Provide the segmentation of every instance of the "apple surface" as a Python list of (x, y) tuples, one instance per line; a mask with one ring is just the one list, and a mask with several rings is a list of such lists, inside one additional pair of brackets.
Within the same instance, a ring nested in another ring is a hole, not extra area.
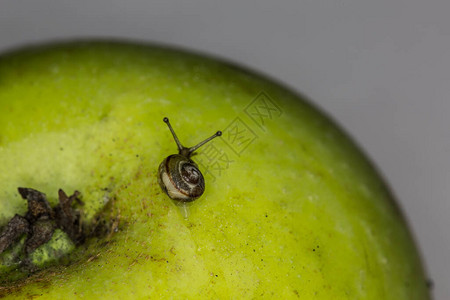
[[(109, 203), (113, 208), (115, 228), (106, 236), (87, 240), (85, 244), (74, 246), (62, 231), (55, 231), (51, 240), (30, 254), (31, 262), (43, 268), (20, 277), (20, 264), (16, 265), (4, 254), (0, 266), (0, 296), (15, 298), (78, 298), (136, 299), (147, 298), (234, 299), (265, 298), (288, 299), (429, 299), (429, 293), (419, 255), (403, 217), (385, 184), (367, 159), (349, 138), (327, 117), (295, 93), (266, 78), (236, 66), (204, 56), (156, 46), (114, 42), (74, 42), (29, 48), (0, 55), (0, 226), (5, 226), (14, 215), (26, 215), (27, 203), (17, 192), (18, 187), (32, 188), (44, 192), (53, 207), (57, 202), (58, 189), (81, 192), (83, 220), (89, 223)], [(158, 166), (168, 156), (179, 152), (163, 117), (168, 117), (182, 144), (189, 148), (220, 130), (224, 134), (201, 147), (193, 157), (205, 179), (205, 193), (198, 199), (184, 206), (170, 199), (158, 185)], [(15, 253), (24, 242), (23, 238), (4, 253)]]

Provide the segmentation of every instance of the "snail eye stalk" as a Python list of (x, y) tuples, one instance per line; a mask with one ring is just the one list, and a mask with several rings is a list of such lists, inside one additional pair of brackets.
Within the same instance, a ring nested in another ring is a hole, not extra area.
[(173, 128), (170, 123), (169, 119), (166, 116), (163, 120), (168, 126), (169, 130), (170, 130), (175, 141), (177, 145), (179, 153), (180, 154), (184, 156), (189, 157), (198, 149), (205, 144), (215, 138), (222, 135), (222, 131), (218, 131), (214, 134), (208, 138), (194, 146), (189, 148), (183, 146), (179, 140)]

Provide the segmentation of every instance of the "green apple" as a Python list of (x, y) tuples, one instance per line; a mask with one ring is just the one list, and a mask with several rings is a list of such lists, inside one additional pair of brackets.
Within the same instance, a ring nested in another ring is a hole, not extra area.
[[(232, 298), (369, 299), (430, 299), (425, 277), (418, 253), (404, 220), (390, 193), (371, 164), (349, 138), (332, 121), (291, 91), (265, 78), (221, 61), (172, 49), (123, 43), (95, 42), (80, 42), (30, 48), (0, 56), (0, 225), (4, 225), (16, 214), (25, 215), (26, 203), (17, 192), (17, 187), (28, 187), (44, 192), (52, 205), (56, 205), (58, 188), (70, 193), (77, 190), (82, 193), (84, 221), (91, 222), (108, 202), (114, 207), (115, 231), (102, 238), (91, 238), (86, 244), (74, 247), (62, 232), (55, 232), (52, 240), (35, 251), (33, 261), (37, 266), (44, 266), (64, 254), (65, 259), (22, 278), (16, 274), (22, 272), (3, 254), (0, 295), (13, 298), (154, 298), (228, 299)], [(167, 116), (183, 145), (192, 146), (221, 129), (223, 135), (204, 145), (193, 158), (205, 176), (206, 188), (203, 196), (182, 209), (162, 191), (158, 183), (158, 166), (167, 156), (177, 153), (177, 147), (167, 126), (162, 119)], [(6, 252), (11, 254), (23, 245), (23, 239)]]

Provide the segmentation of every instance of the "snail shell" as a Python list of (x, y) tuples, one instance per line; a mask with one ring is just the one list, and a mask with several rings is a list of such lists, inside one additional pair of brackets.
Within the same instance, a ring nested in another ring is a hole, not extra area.
[(184, 202), (189, 202), (193, 201), (202, 195), (205, 189), (205, 184), (203, 176), (199, 170), (197, 165), (191, 160), (179, 154), (173, 154), (164, 159), (159, 168), (159, 176), (160, 180), (159, 183), (161, 187), (168, 195), (172, 199)]

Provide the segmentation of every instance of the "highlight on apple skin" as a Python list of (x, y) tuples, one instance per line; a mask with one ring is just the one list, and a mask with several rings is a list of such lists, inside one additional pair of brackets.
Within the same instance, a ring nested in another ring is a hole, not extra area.
[[(107, 298), (136, 299), (147, 298), (230, 299), (273, 298), (286, 299), (430, 299), (426, 276), (416, 247), (402, 215), (385, 184), (367, 158), (336, 124), (302, 97), (268, 78), (214, 58), (160, 46), (126, 42), (76, 41), (24, 48), (0, 55), (0, 231), (8, 242), (0, 256), (0, 296), (13, 299), (28, 297), (47, 299), (60, 298)], [(158, 165), (169, 155), (177, 152), (172, 136), (161, 119), (169, 117), (182, 143), (193, 145), (219, 128), (223, 134), (200, 148), (192, 159), (204, 176), (205, 190), (202, 196), (183, 208), (189, 210), (188, 218), (158, 185)], [(27, 202), (17, 191), (18, 187), (33, 189), (45, 195), (47, 211), (44, 220), (27, 214)], [(26, 252), (28, 226), (17, 229), (27, 215), (46, 235)], [(57, 206), (75, 217), (58, 227), (54, 212)], [(70, 237), (74, 232), (84, 237), (74, 242)], [(75, 190), (80, 201), (68, 200)], [(16, 215), (20, 216), (11, 225), (7, 225)], [(62, 189), (67, 195), (57, 196)]]

